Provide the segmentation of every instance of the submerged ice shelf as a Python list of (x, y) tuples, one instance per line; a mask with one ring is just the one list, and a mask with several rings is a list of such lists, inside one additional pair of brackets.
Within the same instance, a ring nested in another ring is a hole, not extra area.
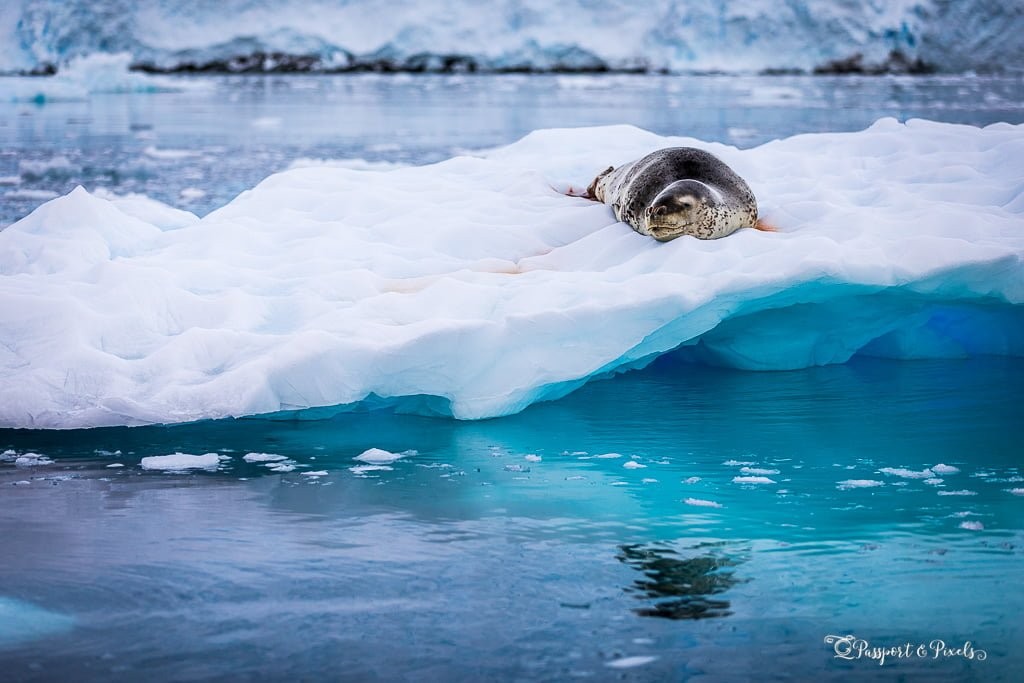
[[(0, 235), (0, 426), (48, 428), (179, 422), (211, 418), (388, 404), (415, 411), (478, 418), (514, 413), (535, 402), (560, 397), (592, 378), (644, 365), (670, 350), (694, 360), (748, 369), (777, 370), (844, 362), (857, 353), (903, 359), (1024, 354), (1024, 175), (1024, 126), (1000, 124), (984, 128), (887, 119), (860, 133), (797, 136), (745, 151), (686, 138), (666, 138), (627, 126), (536, 131), (513, 145), (428, 166), (379, 171), (335, 167), (297, 168), (273, 176), (201, 220), (156, 202), (107, 201), (81, 189), (50, 201)], [(759, 199), (762, 215), (781, 229), (773, 234), (744, 230), (722, 240), (657, 243), (614, 221), (608, 207), (558, 192), (586, 185), (597, 171), (669, 145), (694, 145), (715, 152), (747, 179)]]

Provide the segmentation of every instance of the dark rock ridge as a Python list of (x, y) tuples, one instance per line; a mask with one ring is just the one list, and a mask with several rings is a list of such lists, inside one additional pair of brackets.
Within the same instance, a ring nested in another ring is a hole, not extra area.
[[(224, 58), (198, 59), (185, 56), (178, 62), (160, 62), (141, 60), (132, 64), (131, 69), (149, 73), (205, 73), (228, 74), (277, 73), (357, 73), (361, 72), (454, 74), (463, 73), (653, 73), (666, 74), (670, 71), (641, 62), (614, 66), (588, 52), (575, 48), (576, 52), (537, 63), (521, 60), (486, 61), (470, 54), (424, 52), (406, 56), (378, 53), (360, 56), (345, 52), (333, 55), (329, 60), (320, 55), (257, 51)], [(881, 62), (866, 62), (861, 52), (814, 67), (812, 73), (816, 75), (840, 75), (929, 74), (937, 72), (935, 67), (919, 58), (911, 58), (898, 50), (894, 50)], [(760, 75), (800, 75), (808, 73), (800, 68), (767, 68), (760, 71)], [(48, 64), (43, 68), (34, 70), (31, 75), (54, 74), (55, 68)]]
[(895, 74), (911, 74), (916, 75), (934, 73), (936, 70), (934, 66), (927, 63), (918, 57), (912, 59), (899, 50), (892, 50), (884, 61), (873, 63), (866, 63), (863, 54), (856, 53), (846, 58), (830, 61), (813, 69), (813, 73), (817, 75), (844, 75), (853, 74), (872, 75)]

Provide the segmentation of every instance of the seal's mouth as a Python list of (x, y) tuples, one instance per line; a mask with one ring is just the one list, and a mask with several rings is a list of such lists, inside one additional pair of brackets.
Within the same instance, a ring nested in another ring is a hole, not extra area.
[(659, 241), (667, 241), (686, 234), (687, 229), (693, 224), (690, 221), (684, 223), (662, 224), (648, 224), (648, 230), (650, 235), (655, 239)]

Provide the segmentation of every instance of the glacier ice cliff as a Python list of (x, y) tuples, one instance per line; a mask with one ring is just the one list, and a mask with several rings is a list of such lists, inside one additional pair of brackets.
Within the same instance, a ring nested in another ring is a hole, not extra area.
[(228, 0), (213, 3), (191, 0), (9, 0), (0, 10), (0, 34), (6, 47), (0, 58), (0, 71), (46, 71), (74, 57), (95, 52), (130, 52), (138, 65), (157, 70), (217, 69), (231, 71), (335, 70), (353, 68), (420, 70), (630, 70), (715, 71), (810, 70), (833, 62), (843, 69), (905, 69), (924, 64), (946, 71), (1024, 69), (1024, 4), (994, 0), (921, 0), (810, 2), (803, 0), (702, 0), (684, 3), (669, 0), (635, 3), (626, 0), (545, 2), (534, 0), (501, 0), (492, 3), (395, 0), (314, 1)]
[[(419, 167), (367, 171), (328, 166), (297, 168), (276, 174), (202, 219), (153, 202), (111, 202), (80, 189), (47, 203), (0, 234), (0, 426), (52, 428), (179, 422), (209, 418), (385, 405), (466, 419), (498, 416), (564, 395), (588, 380), (643, 366), (661, 354), (674, 353), (694, 361), (754, 370), (781, 370), (844, 362), (857, 353), (901, 359), (1024, 354), (1024, 126), (997, 124), (984, 128), (885, 118), (861, 133), (799, 135), (746, 150), (685, 138), (666, 138), (628, 126), (537, 131), (509, 146)], [(597, 171), (671, 144), (710, 149), (748, 180), (776, 234), (744, 229), (722, 240), (657, 243), (616, 222), (607, 206), (561, 193), (585, 186)]]

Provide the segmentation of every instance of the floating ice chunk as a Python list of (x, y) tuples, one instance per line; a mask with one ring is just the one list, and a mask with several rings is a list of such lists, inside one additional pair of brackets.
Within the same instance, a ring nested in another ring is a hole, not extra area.
[(165, 160), (178, 160), (200, 156), (199, 152), (193, 150), (175, 149), (161, 149), (152, 145), (146, 147), (142, 152), (147, 156), (154, 159)]
[(880, 468), (879, 472), (885, 474), (904, 478), (919, 479), (925, 479), (934, 478), (934, 472), (930, 469), (927, 468), (920, 471), (915, 471), (903, 468), (887, 468)]
[(935, 465), (930, 468), (933, 473), (941, 475), (960, 473), (960, 469), (954, 466), (946, 465), (941, 463)]
[(51, 611), (36, 605), (16, 599), (0, 596), (0, 646), (5, 646), (46, 637), (70, 630), (76, 621), (70, 616)]
[(857, 479), (851, 479), (838, 482), (836, 487), (841, 490), (845, 490), (857, 488), (869, 488), (881, 486), (884, 486), (884, 482), (875, 480)]
[(698, 476), (692, 476), (682, 481), (682, 483), (690, 485), (700, 482), (702, 478)]
[(14, 461), (15, 465), (22, 467), (28, 467), (48, 465), (53, 464), (53, 460), (45, 455), (33, 452), (26, 452), (16, 457)]
[(31, 481), (27, 480), (19, 480), (12, 482), (12, 485), (17, 486), (24, 486), (31, 485)]
[(960, 523), (959, 528), (977, 531), (984, 530), (984, 526), (982, 522), (976, 521), (964, 521)]
[(125, 466), (121, 463), (113, 463), (106, 465), (106, 468), (121, 468)]
[(936, 493), (941, 496), (973, 496), (978, 495), (977, 492), (969, 490), (957, 490), (953, 491), (941, 490)]
[(647, 477), (649, 478), (642, 478), (641, 483), (645, 484), (658, 483), (658, 480), (655, 478), (651, 478)]
[(748, 484), (773, 484), (777, 482), (765, 476), (736, 476), (732, 479), (733, 483)]
[(209, 453), (201, 455), (179, 453), (157, 456), (150, 456), (142, 458), (140, 462), (141, 467), (146, 470), (179, 471), (191, 469), (217, 469), (223, 457), (216, 453)]
[(250, 121), (250, 125), (254, 128), (261, 129), (275, 129), (281, 127), (283, 120), (279, 117), (271, 117), (259, 117)]
[(752, 466), (756, 464), (751, 461), (740, 461), (731, 459), (721, 463), (725, 466), (729, 466), (733, 467), (738, 466)]
[(775, 475), (780, 473), (780, 471), (776, 469), (757, 468), (755, 467), (743, 466), (740, 470), (742, 474), (755, 475)]
[(929, 478), (924, 480), (925, 485), (926, 484), (935, 486), (940, 485), (944, 485), (944, 480), (940, 478)]
[(188, 187), (180, 190), (179, 196), (185, 201), (193, 201), (205, 197), (207, 193), (201, 189), (193, 187)]
[(609, 453), (599, 454), (591, 456), (592, 458), (597, 459), (615, 459), (623, 457), (621, 453), (610, 452)]
[(628, 469), (635, 469), (646, 468), (647, 466), (634, 460), (629, 460), (624, 462), (622, 466)]
[(257, 452), (251, 452), (243, 455), (243, 460), (250, 463), (259, 462), (277, 462), (287, 460), (286, 456), (276, 454)]
[(10, 200), (28, 200), (45, 201), (53, 199), (60, 195), (52, 190), (24, 188), (10, 191), (4, 193), (4, 197)]
[(268, 470), (277, 473), (285, 473), (294, 471), (296, 467), (292, 461), (288, 460), (289, 461), (277, 462), (271, 462), (264, 465)]
[(719, 508), (724, 507), (719, 503), (714, 501), (689, 497), (683, 500), (684, 503), (688, 505), (700, 507), (704, 507)]
[(1008, 489), (1008, 492), (1014, 495), (1019, 496), (1024, 496), (1024, 488), (1011, 488), (1013, 489)]
[(645, 665), (657, 661), (658, 656), (632, 656), (619, 658), (605, 663), (605, 666), (616, 669), (623, 669), (632, 668)]
[(349, 470), (356, 474), (362, 474), (375, 471), (393, 471), (393, 467), (385, 465), (366, 464), (368, 465), (359, 465), (350, 467)]
[(326, 470), (318, 470), (316, 471), (307, 471), (300, 473), (304, 476), (313, 477), (315, 478), (327, 476), (330, 473)]
[(534, 454), (528, 454), (524, 456), (525, 460), (529, 462), (542, 462), (542, 456)]
[(144, 74), (130, 71), (131, 55), (125, 53), (113, 54), (96, 53), (71, 59), (55, 76), (43, 78), (0, 78), (0, 100), (15, 101), (33, 101), (39, 103), (56, 100), (79, 100), (88, 98), (91, 94), (174, 91), (208, 87), (205, 83)]
[(377, 448), (370, 448), (352, 459), (371, 464), (387, 464), (392, 463), (404, 457), (416, 455), (416, 450), (409, 450), (398, 453), (391, 452)]

